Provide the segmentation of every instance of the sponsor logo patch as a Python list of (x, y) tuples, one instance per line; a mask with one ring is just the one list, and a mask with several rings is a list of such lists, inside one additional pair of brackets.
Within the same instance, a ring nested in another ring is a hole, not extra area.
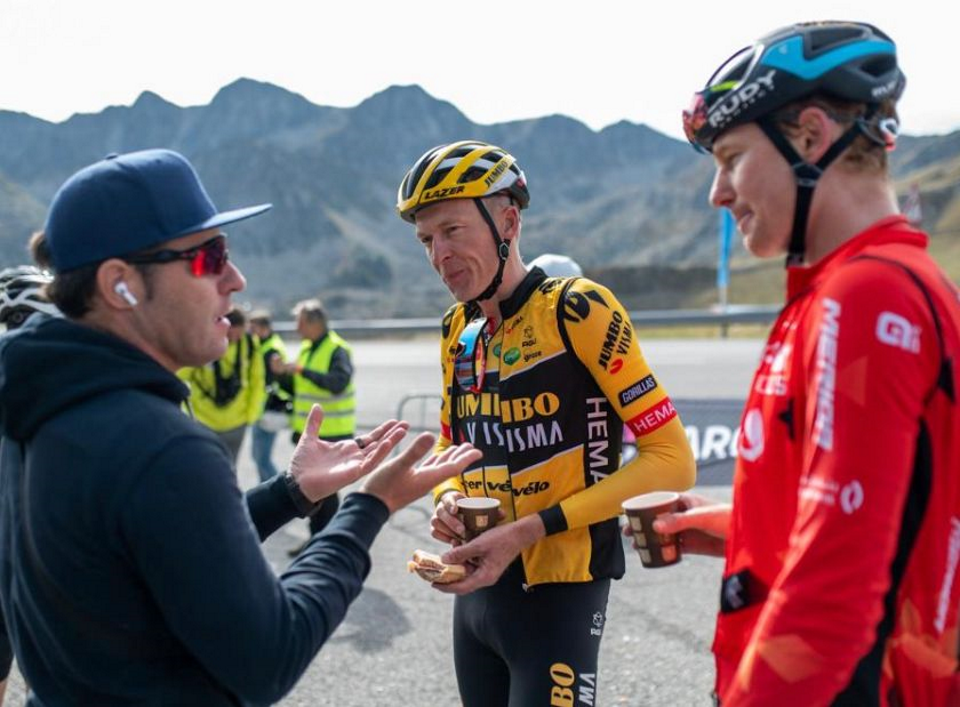
[(851, 515), (861, 508), (864, 502), (864, 491), (861, 483), (856, 479), (841, 486), (839, 482), (817, 477), (809, 477), (801, 482), (800, 498), (828, 507), (838, 507), (846, 515)]
[(852, 514), (862, 506), (864, 499), (864, 493), (863, 488), (859, 481), (854, 480), (844, 485), (840, 490), (839, 498), (841, 510), (848, 515)]
[(757, 393), (762, 395), (783, 396), (787, 394), (788, 386), (788, 375), (787, 370), (793, 345), (782, 342), (775, 342), (766, 347), (762, 360), (767, 367), (764, 371), (757, 374), (754, 384), (754, 389)]
[(462, 419), (478, 416), (485, 417), (499, 417), (507, 424), (527, 421), (537, 417), (545, 418), (554, 416), (560, 410), (560, 397), (553, 392), (545, 391), (534, 397), (519, 397), (502, 400), (497, 393), (483, 392), (479, 394), (470, 393), (457, 396), (457, 415)]
[(742, 86), (734, 93), (717, 102), (709, 111), (708, 116), (709, 123), (715, 128), (721, 128), (730, 122), (746, 108), (768, 93), (774, 91), (774, 77), (776, 73), (776, 69), (772, 69), (766, 74), (758, 77), (753, 81)]
[(822, 302), (823, 308), (823, 318), (821, 322), (816, 354), (817, 392), (816, 414), (812, 431), (812, 437), (816, 445), (825, 451), (832, 451), (834, 432), (834, 404), (836, 384), (836, 373), (840, 324), (841, 305), (833, 299), (824, 298)]
[(652, 374), (650, 374), (626, 388), (619, 393), (619, 399), (621, 406), (625, 407), (657, 387), (657, 383)]
[(437, 189), (424, 192), (420, 202), (423, 203), (437, 199), (448, 198), (463, 192), (465, 188), (462, 184), (456, 187)]
[(485, 179), (484, 182), (485, 186), (490, 187), (507, 168), (508, 164), (507, 160), (502, 160)]
[(529, 326), (523, 330), (523, 339), (520, 345), (524, 348), (526, 348), (537, 345), (537, 341), (533, 327)]
[(628, 426), (637, 437), (653, 432), (669, 422), (677, 416), (676, 410), (670, 398), (666, 398), (659, 403), (627, 421)]
[(624, 320), (623, 315), (618, 311), (614, 310), (607, 328), (602, 345), (598, 363), (604, 370), (609, 370), (610, 362), (614, 353), (622, 355), (628, 353), (632, 338), (632, 330), (629, 322)]
[(563, 313), (564, 319), (573, 322), (579, 322), (584, 321), (589, 317), (591, 308), (590, 302), (592, 301), (608, 309), (609, 307), (601, 295), (596, 290), (589, 290), (583, 293), (577, 292), (569, 292), (566, 297), (563, 306)]
[(602, 636), (602, 630), (604, 622), (604, 616), (600, 611), (595, 612), (592, 618), (593, 627), (591, 630), (591, 635)]
[(878, 317), (876, 325), (876, 337), (881, 343), (901, 349), (910, 353), (919, 354), (921, 349), (920, 342), (921, 327), (913, 324), (903, 316), (889, 311), (884, 311)]
[(764, 452), (764, 430), (762, 414), (759, 409), (753, 408), (744, 415), (738, 442), (738, 450), (739, 456), (748, 461), (756, 461)]
[(608, 425), (610, 414), (609, 404), (605, 397), (587, 398), (587, 468), (594, 482), (598, 482), (604, 478), (612, 471), (611, 466), (612, 461)]

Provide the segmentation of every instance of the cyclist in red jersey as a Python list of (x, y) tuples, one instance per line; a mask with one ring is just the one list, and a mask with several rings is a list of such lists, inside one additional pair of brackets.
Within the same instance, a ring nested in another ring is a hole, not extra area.
[(799, 24), (773, 32), (728, 61), (696, 96), (683, 121), (689, 141), (712, 154), (717, 167), (710, 202), (731, 209), (748, 250), (759, 258), (788, 253), (786, 304), (772, 330), (754, 377), (742, 419), (732, 506), (689, 495), (690, 510), (662, 518), (660, 531), (681, 531), (686, 551), (725, 555), (726, 562), (715, 641), (717, 699), (725, 707), (748, 705), (840, 705), (957, 706), (958, 605), (960, 601), (960, 418), (955, 389), (960, 342), (958, 290), (926, 252), (928, 238), (901, 217), (888, 173), (886, 152), (894, 146), (898, 126), (895, 108), (904, 84), (891, 38), (872, 26), (848, 21)]

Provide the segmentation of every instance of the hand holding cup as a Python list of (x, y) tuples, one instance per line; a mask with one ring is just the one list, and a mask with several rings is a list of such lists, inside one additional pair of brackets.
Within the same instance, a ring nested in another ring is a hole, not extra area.
[(464, 537), (468, 543), (482, 533), (494, 527), (500, 519), (500, 502), (497, 498), (481, 497), (466, 497), (457, 499), (457, 511), (465, 527)]
[(649, 568), (664, 567), (678, 563), (682, 557), (678, 535), (671, 533), (659, 533), (654, 530), (653, 523), (659, 516), (668, 513), (674, 513), (683, 509), (680, 494), (673, 492), (660, 492), (643, 494), (623, 501), (622, 507), (632, 528), (642, 566)]

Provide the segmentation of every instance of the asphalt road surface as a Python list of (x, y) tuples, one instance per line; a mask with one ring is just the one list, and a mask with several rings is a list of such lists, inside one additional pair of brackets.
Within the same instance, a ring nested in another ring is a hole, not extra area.
[[(459, 705), (451, 652), (451, 619), (453, 599), (406, 572), (405, 563), (414, 548), (442, 549), (429, 535), (430, 504), (426, 498), (392, 516), (372, 548), (373, 568), (362, 592), (345, 619), (293, 691), (279, 704), (285, 707), (335, 705), (339, 707), (368, 706), (442, 707)], [(612, 586), (600, 660), (600, 669), (595, 704), (664, 707), (710, 706), (713, 672), (710, 645), (718, 597), (721, 560), (687, 557), (674, 567), (646, 571), (633, 550), (627, 547), (627, 575)], [(403, 414), (415, 426), (435, 429), (436, 407), (433, 403), (439, 385), (438, 344), (435, 340), (422, 340), (354, 343), (359, 424), (366, 429), (396, 414), (404, 397)], [(675, 398), (743, 398), (763, 343), (757, 340), (660, 340), (642, 344), (645, 356), (666, 390)], [(306, 538), (306, 521), (295, 521), (273, 535), (263, 549), (278, 574), (290, 562), (286, 551)], [(239, 477), (244, 488), (254, 484), (256, 475), (246, 444), (241, 454)], [(273, 459), (282, 468), (293, 449), (288, 440), (279, 438)], [(22, 682), (14, 674), (7, 705), (23, 705)], [(700, 489), (719, 498), (729, 499), (729, 486)]]

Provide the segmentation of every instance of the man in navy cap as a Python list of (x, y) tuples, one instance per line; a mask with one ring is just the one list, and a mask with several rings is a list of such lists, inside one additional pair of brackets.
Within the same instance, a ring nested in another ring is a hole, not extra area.
[[(74, 174), (54, 196), (46, 226), (46, 244), (56, 274), (48, 293), (66, 318), (33, 322), (0, 340), (0, 608), (0, 675), (10, 671), (10, 645), (33, 692), (30, 705), (228, 705), (276, 702), (292, 687), (343, 617), (370, 567), (368, 548), (388, 516), (479, 456), (468, 444), (414, 468), (433, 440), (425, 434), (392, 461), (380, 464), (405, 433), (406, 425), (392, 420), (363, 438), (331, 444), (316, 438), (323, 412), (315, 406), (288, 472), (242, 496), (228, 454), (215, 436), (180, 411), (188, 391), (173, 373), (180, 367), (202, 365), (224, 354), (231, 295), (244, 287), (244, 278), (228, 258), (227, 239), (220, 227), (267, 211), (269, 204), (219, 213), (189, 163), (173, 151), (151, 150), (107, 158)], [(289, 519), (310, 513), (316, 501), (371, 472), (357, 493), (349, 495), (325, 535), (315, 538), (283, 575), (276, 578), (257, 543)]]

